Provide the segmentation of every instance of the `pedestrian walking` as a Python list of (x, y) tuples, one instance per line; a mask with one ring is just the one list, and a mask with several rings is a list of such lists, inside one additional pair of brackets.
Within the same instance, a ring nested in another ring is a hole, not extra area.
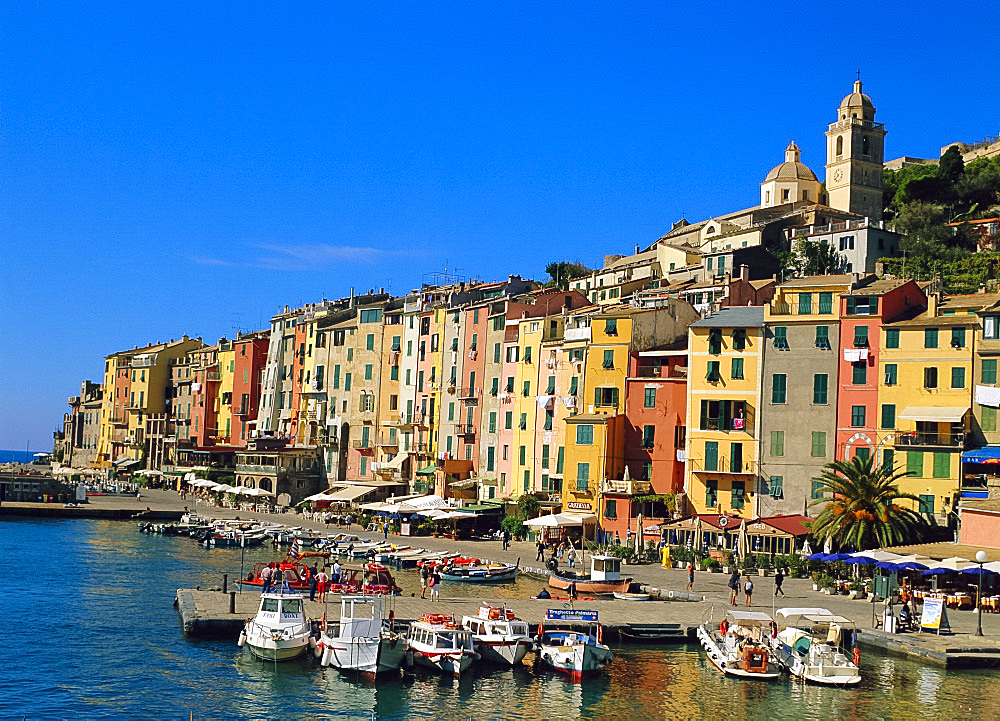
[(567, 588), (569, 604), (571, 611), (574, 607), (574, 604), (578, 597), (576, 583), (572, 581)]
[(744, 584), (745, 602), (745, 607), (750, 607), (752, 604), (753, 583), (748, 573)]
[(424, 599), (427, 590), (430, 573), (429, 572), (427, 564), (421, 566), (420, 572), (421, 594), (421, 598)]
[(567, 554), (567, 560), (569, 568), (575, 568), (576, 563), (577, 559), (577, 550), (571, 546)]
[(506, 528), (502, 530), (501, 538), (503, 551), (505, 551), (509, 548), (510, 540), (510, 533)]
[(738, 569), (734, 569), (728, 585), (731, 592), (730, 597), (730, 605), (735, 606), (737, 605), (737, 601), (740, 585), (740, 575)]
[(774, 577), (774, 581), (775, 587), (774, 592), (775, 596), (779, 595), (785, 596), (785, 595), (782, 589), (782, 584), (784, 579), (784, 575), (781, 569), (778, 569)]
[(539, 539), (536, 543), (536, 561), (544, 561), (545, 545), (543, 541), (539, 537)]
[(431, 593), (431, 601), (437, 600), (440, 603), (440, 590), (441, 578), (436, 567), (431, 574), (428, 582)]
[(693, 591), (693, 586), (695, 570), (694, 566), (693, 561), (689, 561), (687, 565), (687, 570), (688, 580), (686, 588), (689, 591)]
[(329, 586), (330, 578), (326, 572), (324, 567), (317, 575), (317, 583), (319, 595), (319, 601), (324, 604), (327, 600), (327, 594)]
[(309, 600), (314, 602), (318, 588), (318, 575), (319, 571), (317, 563), (314, 563), (309, 574)]
[(388, 534), (389, 525), (387, 521), (386, 523), (383, 524), (383, 531), (384, 539), (387, 540)]

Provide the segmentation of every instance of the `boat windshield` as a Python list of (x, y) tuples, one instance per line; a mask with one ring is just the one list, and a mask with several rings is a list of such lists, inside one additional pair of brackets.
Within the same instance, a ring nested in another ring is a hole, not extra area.
[(279, 603), (278, 599), (270, 598), (266, 598), (262, 600), (261, 610), (265, 612), (277, 612), (278, 610)]
[(282, 600), (282, 614), (298, 614), (300, 611), (300, 603), (298, 599), (293, 599), (289, 600)]
[(811, 644), (811, 640), (809, 636), (804, 636), (795, 642), (793, 648), (797, 651), (801, 653), (806, 653), (809, 649)]

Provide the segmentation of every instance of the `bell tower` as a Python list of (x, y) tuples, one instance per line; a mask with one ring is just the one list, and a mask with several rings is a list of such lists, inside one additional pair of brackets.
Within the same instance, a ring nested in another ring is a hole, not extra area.
[(829, 206), (875, 219), (882, 219), (882, 181), (885, 131), (884, 124), (875, 122), (875, 109), (869, 96), (863, 93), (859, 74), (852, 92), (843, 98), (837, 111), (837, 121), (830, 124), (825, 134), (827, 139), (826, 188)]

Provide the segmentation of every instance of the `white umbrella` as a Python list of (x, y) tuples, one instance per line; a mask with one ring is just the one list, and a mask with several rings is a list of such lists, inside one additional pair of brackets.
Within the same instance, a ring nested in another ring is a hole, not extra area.
[(552, 528), (559, 527), (559, 519), (557, 518), (557, 514), (549, 514), (525, 521), (523, 525), (533, 528)]
[(212, 490), (218, 492), (229, 492), (231, 493), (236, 491), (236, 488), (227, 484), (219, 484)]
[(966, 559), (958, 557), (953, 557), (938, 561), (930, 561), (926, 563), (928, 570), (938, 570), (960, 572), (973, 568), (978, 569), (978, 564), (970, 562)]

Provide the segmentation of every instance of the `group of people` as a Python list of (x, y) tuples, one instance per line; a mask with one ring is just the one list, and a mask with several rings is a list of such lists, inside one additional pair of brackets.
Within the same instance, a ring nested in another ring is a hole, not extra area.
[(430, 601), (436, 600), (440, 601), (440, 595), (441, 577), (437, 565), (431, 566), (428, 564), (423, 564), (420, 569), (421, 597), (423, 600), (429, 590), (430, 594)]
[[(738, 569), (734, 569), (729, 581), (730, 597), (730, 605), (737, 606), (738, 598), (741, 588), (745, 596), (745, 606), (749, 608), (752, 604), (752, 597), (754, 585), (749, 573), (742, 577)], [(780, 569), (776, 571), (774, 578), (774, 596), (780, 595), (785, 596), (782, 586), (784, 579), (784, 574)]]
[(579, 557), (577, 550), (566, 538), (562, 538), (558, 543), (546, 544), (543, 540), (539, 539), (536, 543), (536, 561), (544, 561), (546, 551), (551, 549), (551, 557), (547, 565), (551, 566), (553, 560), (557, 566), (559, 561), (565, 560), (569, 568), (574, 568)]

